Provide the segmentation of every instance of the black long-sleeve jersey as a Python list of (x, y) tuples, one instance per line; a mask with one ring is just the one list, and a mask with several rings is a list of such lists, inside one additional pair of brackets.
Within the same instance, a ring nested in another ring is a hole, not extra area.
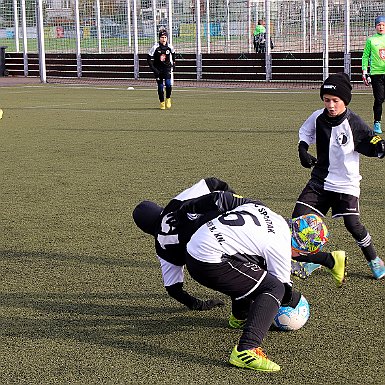
[(153, 72), (158, 71), (162, 73), (170, 73), (175, 65), (175, 50), (173, 46), (168, 44), (164, 45), (157, 43), (150, 49), (147, 57), (147, 61), (149, 66)]

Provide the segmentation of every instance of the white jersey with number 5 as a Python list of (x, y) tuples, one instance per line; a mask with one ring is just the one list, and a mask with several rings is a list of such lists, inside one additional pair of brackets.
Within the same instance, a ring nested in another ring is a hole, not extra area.
[(267, 271), (284, 283), (290, 283), (291, 257), (291, 235), (289, 227), (285, 219), (265, 206), (254, 203), (246, 203), (226, 213), (203, 225), (196, 231), (187, 245), (187, 251), (194, 258), (205, 263), (221, 263), (224, 256), (237, 258), (237, 256), (247, 256), (249, 260), (263, 260)]

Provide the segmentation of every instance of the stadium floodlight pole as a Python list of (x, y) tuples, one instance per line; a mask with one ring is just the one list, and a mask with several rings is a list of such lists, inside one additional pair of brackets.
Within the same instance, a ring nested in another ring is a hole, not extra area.
[(323, 80), (327, 80), (325, 79), (328, 78), (329, 74), (329, 4), (328, 0), (324, 0), (323, 26)]
[(97, 32), (98, 51), (98, 53), (101, 53), (102, 49), (101, 48), (101, 17), (100, 4), (100, 0), (96, 0), (96, 14)]
[(350, 36), (350, 0), (345, 0), (345, 42), (344, 63), (344, 71), (347, 75), (348, 73), (349, 79), (351, 76), (351, 62), (350, 43), (351, 45)]
[(266, 42), (265, 59), (266, 77), (266, 81), (271, 81), (272, 79), (272, 61), (271, 46), (270, 42), (271, 42), (270, 16), (271, 12), (270, 4), (270, 0), (265, 0), (266, 33)]
[(43, 8), (42, 4), (43, 0), (37, 0), (36, 3), (37, 28), (38, 41), (39, 63), (39, 67), (40, 79), (42, 83), (47, 83), (46, 72), (45, 49), (44, 33), (43, 22)]
[(81, 40), (80, 21), (79, 14), (79, 0), (75, 0), (75, 22), (76, 42), (76, 50), (77, 70), (77, 77), (80, 78), (82, 77), (82, 71), (81, 52), (81, 48), (80, 44)]
[(28, 76), (28, 67), (27, 38), (26, 16), (26, 9), (25, 0), (21, 0), (22, 23), (23, 43), (23, 54), (24, 72), (24, 76)]
[(211, 39), (211, 35), (210, 16), (210, 0), (206, 0), (206, 28), (207, 46), (207, 53), (210, 53)]
[(173, 23), (172, 4), (172, 0), (168, 0), (168, 36), (169, 34), (168, 40), (170, 45), (172, 45), (173, 37), (173, 27), (172, 29)]
[(196, 58), (197, 76), (197, 80), (201, 80), (202, 78), (202, 60), (201, 39), (201, 23), (200, 4), (200, 0), (196, 0), (196, 5), (195, 9), (196, 15)]
[(138, 46), (138, 32), (137, 11), (137, 0), (133, 0), (133, 17), (134, 21), (133, 25), (134, 43), (134, 77), (136, 80), (139, 79), (139, 56), (138, 51), (139, 53)]

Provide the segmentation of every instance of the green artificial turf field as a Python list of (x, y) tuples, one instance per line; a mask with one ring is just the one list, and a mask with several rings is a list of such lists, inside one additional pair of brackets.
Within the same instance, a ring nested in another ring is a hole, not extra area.
[[(136, 204), (146, 198), (163, 205), (179, 192), (203, 177), (216, 176), (225, 180), (242, 195), (259, 198), (284, 216), (290, 216), (296, 199), (309, 177), (309, 170), (301, 168), (297, 155), (297, 132), (300, 125), (314, 110), (323, 107), (317, 90), (263, 90), (174, 88), (172, 110), (159, 111), (155, 88), (128, 90), (124, 87), (87, 87), (42, 85), (25, 87), (0, 87), (0, 98), (4, 116), (0, 123), (1, 158), (0, 163), (0, 384), (256, 384), (273, 385), (312, 384), (354, 385), (385, 384), (384, 359), (384, 307), (385, 281), (374, 281), (359, 250), (340, 222), (326, 219), (331, 235), (328, 250), (345, 249), (349, 257), (347, 286), (337, 289), (327, 271), (318, 271), (307, 281), (295, 281), (295, 285), (307, 298), (311, 307), (311, 317), (303, 329), (293, 333), (269, 332), (263, 345), (269, 357), (282, 366), (281, 372), (266, 374), (232, 367), (226, 362), (241, 333), (226, 326), (231, 304), (227, 298), (198, 285), (186, 274), (186, 290), (204, 298), (215, 296), (226, 300), (226, 307), (206, 312), (190, 312), (166, 295), (150, 238), (138, 230), (133, 223), (131, 213)], [(361, 172), (363, 176), (361, 205), (362, 219), (374, 239), (379, 255), (385, 257), (383, 218), (385, 214), (384, 186), (385, 162), (362, 157)], [(370, 91), (354, 92), (351, 107), (371, 124), (372, 98)]]

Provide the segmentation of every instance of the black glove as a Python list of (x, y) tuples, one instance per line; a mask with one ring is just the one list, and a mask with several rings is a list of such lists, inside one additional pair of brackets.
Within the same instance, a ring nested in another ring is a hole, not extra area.
[(383, 139), (376, 144), (376, 149), (378, 156), (380, 159), (384, 158), (385, 154), (385, 142)]
[(167, 216), (166, 223), (167, 224), (173, 227), (177, 227), (179, 224), (183, 216), (183, 214), (179, 211), (181, 210), (176, 210), (176, 211), (168, 213), (166, 216)]
[(285, 293), (283, 298), (281, 302), (281, 306), (286, 307), (291, 306), (289, 307), (295, 308), (298, 304), (300, 300), (301, 296), (300, 292), (293, 289), (291, 284), (287, 283), (284, 284), (285, 288)]
[(214, 299), (210, 299), (208, 300), (199, 300), (199, 303), (197, 303), (195, 308), (192, 310), (196, 310), (203, 311), (210, 310), (215, 307), (222, 307), (225, 305), (223, 301), (222, 300)]
[(160, 71), (156, 69), (153, 70), (154, 76), (156, 78), (158, 78), (160, 74)]
[(298, 148), (300, 161), (302, 166), (306, 168), (310, 168), (316, 164), (317, 163), (317, 159), (315, 157), (308, 153), (308, 149), (309, 147), (307, 143), (303, 141), (300, 141)]

